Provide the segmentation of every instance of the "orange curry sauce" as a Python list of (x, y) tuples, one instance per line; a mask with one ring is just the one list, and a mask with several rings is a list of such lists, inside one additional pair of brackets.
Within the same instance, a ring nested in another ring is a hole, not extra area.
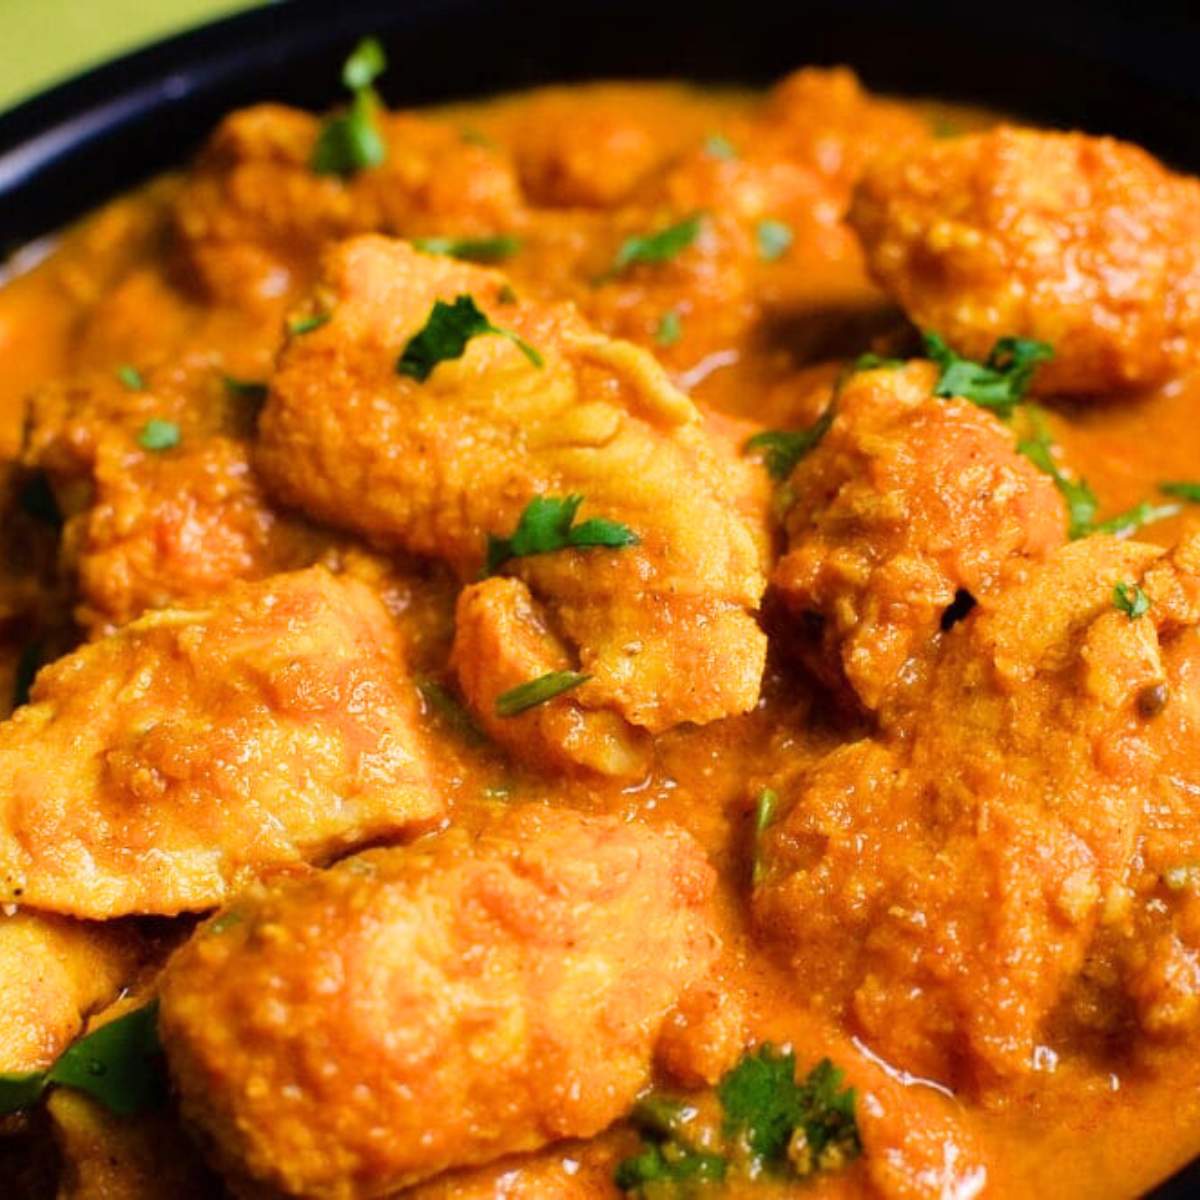
[[(856, 835), (856, 784), (822, 810), (825, 834), (795, 833), (820, 762), (889, 722), (897, 756), (931, 721), (942, 727), (924, 762), (965, 782), (987, 736), (936, 683), (907, 717), (888, 716), (900, 701), (857, 702), (858, 676), (794, 641), (804, 623), (778, 576), (753, 609), (770, 640), (760, 699), (741, 714), (673, 722), (620, 744), (623, 768), (609, 773), (559, 743), (505, 743), (466, 727), (445, 700), (464, 699), (451, 651), (465, 569), (382, 531), (386, 523), (305, 489), (326, 468), (300, 462), (272, 412), (300, 361), (274, 375), (280, 348), (307, 335), (324, 355), (357, 329), (288, 333), (288, 324), (340, 300), (328, 278), (313, 291), (322, 249), (347, 236), (517, 238), (520, 246), (495, 264), (525, 305), (573, 304), (592, 330), (645, 347), (701, 409), (707, 434), (730, 454), (767, 577), (802, 540), (790, 495), (828, 497), (840, 484), (775, 483), (744, 442), (761, 429), (808, 429), (843, 385), (851, 421), (858, 390), (891, 387), (883, 372), (840, 378), (857, 355), (919, 356), (920, 301), (888, 295), (874, 280), (849, 217), (860, 176), (881, 158), (919, 156), (991, 124), (969, 111), (872, 99), (845, 73), (800, 72), (763, 97), (666, 85), (588, 84), (385, 118), (388, 163), (346, 181), (306, 170), (316, 119), (271, 105), (230, 117), (190, 167), (120, 198), (14, 264), (0, 293), (0, 482), (5, 502), (0, 691), (7, 697), (27, 646), (46, 662), (163, 608), (203, 609), (239, 583), (323, 563), (379, 593), (402, 636), (432, 788), (445, 805), (432, 827), (482, 828), (510, 806), (539, 802), (691, 834), (718, 872), (713, 922), (722, 946), (708, 985), (710, 1012), (674, 1037), (686, 1047), (656, 1059), (654, 1082), (676, 1094), (702, 1093), (746, 1046), (791, 1044), (802, 1070), (829, 1056), (856, 1089), (863, 1156), (806, 1180), (733, 1181), (712, 1195), (1128, 1197), (1140, 1193), (1200, 1150), (1200, 1056), (1196, 1055), (1200, 897), (1161, 886), (1159, 861), (1143, 843), (1156, 818), (1135, 816), (1115, 883), (1086, 882), (1082, 904), (1125, 904), (1150, 917), (1092, 918), (1090, 940), (1033, 970), (1053, 992), (1032, 1019), (1019, 995), (987, 1012), (989, 1051), (978, 1048), (969, 945), (954, 984), (929, 984), (888, 955), (937, 957), (953, 908), (964, 938), (985, 937), (1016, 973), (1062, 930), (1011, 912), (1036, 901), (989, 878), (953, 838), (931, 859), (920, 839), (946, 815), (905, 793), (895, 800), (921, 831), (860, 830), (862, 863), (828, 859), (825, 900), (838, 913), (911, 904), (905, 951), (852, 924), (816, 935), (782, 892), (751, 902), (757, 796), (776, 791), (781, 844), (763, 847), (769, 873), (813, 868), (829, 839)], [(1161, 481), (1200, 478), (1200, 382), (1175, 365), (1165, 381), (1040, 399), (1063, 467), (1092, 485), (1103, 518), (1156, 495)], [(90, 1017), (131, 986), (150, 990), (163, 945), (181, 941), (206, 903), (134, 904), (119, 911), (121, 936), (143, 941), (96, 957), (71, 920), (108, 911), (45, 900), (70, 930), (47, 957), (62, 974), (39, 993), (16, 966), (1, 962), (0, 1069), (44, 1068)], [(59, 1093), (51, 1106), (65, 1197), (214, 1195), (219, 1185), (177, 1145), (172, 1121), (113, 1117)], [(605, 1132), (436, 1176), (403, 1193), (421, 1197), (618, 1197), (613, 1164), (637, 1150), (638, 1135), (621, 1120)], [(610, 270), (624, 242), (700, 213), (702, 232), (673, 258)], [(937, 672), (958, 627), (913, 639), (879, 687)], [(1039, 676), (1012, 703), (1044, 704), (1066, 748), (1091, 729)], [(1144, 997), (1151, 985), (1132, 945), (1152, 949), (1172, 938), (1170, 1019)], [(1180, 865), (1200, 852), (1200, 817), (1160, 820)], [(262, 433), (221, 378), (270, 384)], [(1200, 758), (1172, 742), (1164, 771), (1200, 795)], [(49, 478), (62, 529), (27, 512), (31, 480)], [(1051, 858), (1060, 852), (1047, 798), (1027, 818)], [(1134, 536), (1172, 547), (1186, 530), (1186, 511)], [(158, 451), (138, 442), (150, 419), (171, 421), (180, 441)], [(963, 408), (981, 438), (1011, 439), (994, 416)], [(997, 597), (1028, 582), (1029, 566), (987, 577)], [(87, 825), (90, 796), (76, 792), (55, 821)], [(1171, 664), (1172, 703), (1184, 704), (1189, 669), (1182, 659)], [(1056, 505), (1054, 490), (1021, 465), (1018, 484)], [(23, 941), (0, 933), (0, 959), (45, 951)], [(953, 902), (921, 888), (941, 872), (959, 882)], [(869, 476), (874, 445), (866, 435), (845, 452)], [(23, 803), (0, 762), (4, 821)], [(12, 1134), (34, 1162), (42, 1129), (34, 1123)], [(1051, 871), (1034, 849), (1013, 868), (1021, 877)], [(969, 540), (951, 506), (943, 516), (943, 541)], [(144, 913), (174, 919), (153, 938), (138, 924)], [(152, 838), (129, 869), (151, 872)], [(966, 627), (1002, 605), (981, 598)], [(137, 388), (111, 383), (126, 366), (136, 369)], [(978, 771), (1037, 773), (1004, 761)], [(321, 867), (355, 847), (312, 854)], [(874, 538), (872, 522), (836, 536)], [(1039, 335), (1037, 321), (999, 333)], [(1057, 549), (1013, 550), (1032, 562)], [(1002, 819), (980, 839), (1008, 836)], [(190, 703), (169, 689), (160, 705)], [(906, 893), (906, 870), (926, 880)]]

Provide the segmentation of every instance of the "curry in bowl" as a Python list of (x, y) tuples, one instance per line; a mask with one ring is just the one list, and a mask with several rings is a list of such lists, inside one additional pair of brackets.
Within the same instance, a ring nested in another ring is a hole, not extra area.
[(1130, 144), (1006, 125), (974, 111), (873, 97), (845, 70), (801, 69), (763, 95), (646, 84), (560, 87), (426, 112), (387, 111), (376, 90), (384, 48), (367, 39), (345, 63), (346, 107), (324, 118), (269, 103), (229, 114), (188, 168), (123, 197), (12, 264), (0, 296), (4, 669), (13, 710), (0, 727), (0, 1084), (6, 1176), (22, 1197), (368, 1197), (1132, 1197), (1200, 1150), (1200, 755), (1200, 528), (1190, 518), (1200, 495), (1200, 187)]

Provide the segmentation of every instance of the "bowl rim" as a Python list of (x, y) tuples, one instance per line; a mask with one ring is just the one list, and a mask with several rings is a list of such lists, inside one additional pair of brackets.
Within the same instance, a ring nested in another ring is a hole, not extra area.
[[(0, 112), (0, 201), (37, 190), (42, 178), (73, 157), (166, 111), (184, 112), (208, 93), (217, 92), (265, 64), (281, 70), (293, 59), (348, 46), (373, 28), (390, 29), (414, 19), (450, 19), (473, 8), (477, 0), (313, 0), (268, 0), (260, 5), (201, 22), (70, 74)], [(1023, 10), (1042, 19), (1053, 51), (1065, 52), (1069, 45), (1094, 61), (1110, 61), (1164, 99), (1168, 111), (1178, 106), (1178, 120), (1187, 120), (1188, 109), (1200, 114), (1200, 73), (1193, 68), (1200, 45), (1200, 24), (1189, 4), (1163, 0), (1142, 0), (1139, 14), (1063, 2), (1061, 14), (1046, 0), (1007, 0), (1013, 22)], [(1200, 1154), (1147, 1195), (1147, 1200), (1185, 1200), (1200, 1194)], [(104, 180), (99, 201), (91, 196), (74, 207), (77, 217), (164, 168), (157, 159), (146, 171)], [(923, 8), (951, 23), (963, 10), (957, 0), (932, 0)], [(22, 226), (15, 238), (1, 229), (0, 262), (32, 240)], [(690, 0), (689, 9), (703, 20), (725, 6), (716, 0)], [(579, 7), (595, 13), (606, 8), (605, 0), (576, 0)], [(1199, 142), (1188, 163), (1200, 172)], [(181, 141), (173, 160), (184, 159), (190, 147)], [(866, 1), (857, 8), (883, 9), (889, 4)], [(517, 7), (517, 0), (499, 0), (498, 7)], [(336, 96), (336, 79), (329, 80), (328, 97)], [(841, 0), (828, 0), (824, 7), (837, 8)], [(813, 60), (799, 53), (796, 65)]]

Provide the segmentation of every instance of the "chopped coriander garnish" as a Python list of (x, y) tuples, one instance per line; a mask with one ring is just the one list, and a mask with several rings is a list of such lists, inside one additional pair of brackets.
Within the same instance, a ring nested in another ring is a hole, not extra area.
[(116, 371), (117, 379), (130, 391), (144, 391), (146, 385), (143, 375), (136, 367), (130, 364), (122, 364)]
[(591, 675), (569, 670), (562, 670), (545, 674), (502, 693), (496, 700), (495, 709), (498, 716), (513, 717), (550, 700), (581, 685), (590, 679)]
[(320, 131), (309, 163), (315, 173), (348, 176), (362, 169), (379, 165), (386, 159), (387, 147), (375, 124), (375, 115), (380, 103), (371, 85), (386, 67), (386, 57), (380, 43), (374, 38), (364, 38), (343, 65), (342, 83), (353, 95), (348, 111), (328, 117)]
[(245, 918), (242, 912), (235, 908), (231, 908), (224, 911), (209, 921), (203, 928), (203, 933), (207, 936), (218, 936), (242, 924)]
[(289, 333), (299, 336), (312, 332), (328, 323), (331, 319), (331, 313), (316, 313), (309, 316), (293, 318), (288, 323)]
[(499, 335), (512, 341), (535, 367), (542, 367), (544, 361), (539, 352), (513, 332), (493, 325), (468, 294), (461, 294), (450, 304), (436, 300), (424, 327), (408, 341), (396, 365), (398, 373), (424, 382), (440, 362), (461, 358), (472, 338), (483, 335)]
[(855, 1118), (855, 1090), (841, 1088), (843, 1073), (827, 1059), (821, 1060), (800, 1083), (796, 1079), (796, 1059), (793, 1051), (777, 1052), (768, 1043), (753, 1054), (747, 1054), (720, 1082), (717, 1092), (725, 1113), (723, 1132), (749, 1161), (752, 1176), (767, 1172), (805, 1178), (820, 1170), (841, 1168), (861, 1152), (861, 1144)]
[(768, 219), (759, 222), (756, 228), (756, 240), (759, 257), (764, 261), (775, 261), (784, 255), (791, 245), (794, 237), (792, 230), (787, 224), (777, 220)]
[(1115, 607), (1122, 612), (1132, 621), (1141, 617), (1149, 610), (1150, 600), (1146, 593), (1137, 585), (1121, 581), (1115, 584), (1113, 594), (1113, 602)]
[(518, 299), (516, 292), (509, 283), (502, 284), (497, 293), (497, 301), (504, 304), (512, 304), (517, 303)]
[(661, 1190), (653, 1186), (723, 1181), (728, 1167), (727, 1161), (722, 1155), (698, 1148), (690, 1125), (698, 1113), (695, 1108), (669, 1095), (651, 1094), (640, 1099), (630, 1114), (629, 1121), (642, 1135), (643, 1143), (639, 1153), (618, 1163), (614, 1178), (618, 1187), (639, 1196), (659, 1195)]
[(1053, 349), (1048, 344), (1027, 338), (1003, 337), (996, 342), (985, 364), (975, 363), (956, 354), (937, 333), (927, 332), (923, 335), (926, 353), (940, 368), (940, 375), (933, 394), (943, 398), (963, 397), (1004, 417), (1010, 416), (1015, 406), (1023, 399), (1038, 365), (1053, 358)]
[(130, 1115), (160, 1103), (165, 1095), (165, 1083), (159, 1060), (161, 1049), (157, 1035), (157, 1003), (153, 1002), (101, 1026), (69, 1047), (47, 1071), (22, 1074), (0, 1074), (0, 1112), (9, 1113), (30, 1106), (50, 1085), (61, 1085), (85, 1092), (117, 1115)]
[(462, 260), (483, 263), (501, 262), (515, 253), (520, 249), (521, 240), (514, 235), (503, 234), (489, 237), (432, 237), (414, 238), (412, 243), (415, 248), (426, 253), (451, 257)]
[(573, 522), (584, 497), (578, 493), (563, 497), (535, 496), (526, 506), (512, 535), (505, 538), (488, 534), (485, 572), (490, 575), (511, 558), (548, 553), (569, 548), (587, 548), (596, 547), (621, 548), (638, 544), (638, 536), (625, 524), (603, 518), (593, 517), (577, 525)]
[(356, 92), (368, 87), (386, 70), (387, 63), (385, 51), (376, 37), (366, 37), (361, 39), (344, 64), (341, 77), (343, 85), (348, 91)]
[(261, 403), (266, 400), (268, 392), (268, 385), (264, 382), (243, 380), (225, 374), (222, 379), (226, 392), (232, 397), (245, 399), (255, 403)]
[(712, 157), (722, 160), (732, 160), (738, 157), (736, 149), (730, 140), (722, 134), (714, 133), (705, 138), (703, 145), (704, 151)]
[(785, 1183), (846, 1165), (861, 1152), (853, 1089), (842, 1089), (842, 1072), (824, 1058), (801, 1081), (797, 1081), (795, 1054), (765, 1045), (746, 1055), (726, 1074), (715, 1090), (722, 1114), (719, 1122), (710, 1115), (712, 1107), (653, 1092), (639, 1101), (628, 1118), (644, 1139), (639, 1154), (620, 1162), (614, 1178), (619, 1188), (645, 1199), (709, 1194), (701, 1185), (725, 1181), (741, 1194), (738, 1183), (769, 1178)]
[(468, 127), (460, 131), (460, 138), (463, 143), (486, 148), (495, 148), (495, 142), (488, 136), (476, 128)]
[(176, 447), (180, 441), (180, 431), (177, 423), (157, 418), (151, 418), (142, 428), (136, 439), (142, 448), (154, 452), (162, 452)]
[(1200, 503), (1200, 483), (1192, 482), (1178, 481), (1159, 484), (1159, 489), (1163, 494), (1192, 503)]
[(1132, 532), (1146, 525), (1178, 514), (1182, 510), (1178, 504), (1155, 505), (1148, 501), (1142, 501), (1131, 508), (1093, 526), (1090, 532), (1110, 534), (1120, 537)]
[(651, 234), (631, 236), (624, 241), (618, 250), (611, 269), (604, 279), (618, 275), (634, 264), (654, 264), (669, 261), (695, 242), (702, 228), (703, 214), (696, 213), (675, 224)]
[(1098, 503), (1096, 496), (1085, 480), (1066, 477), (1054, 456), (1054, 446), (1042, 411), (1033, 405), (1025, 405), (1023, 410), (1031, 427), (1031, 435), (1018, 441), (1017, 449), (1039, 468), (1050, 476), (1066, 503), (1068, 511), (1068, 536), (1073, 540), (1093, 532)]
[(655, 339), (657, 344), (664, 347), (674, 345), (679, 341), (682, 331), (682, 323), (679, 311), (672, 309), (664, 313), (659, 322), (656, 330)]
[(18, 708), (28, 703), (32, 685), (42, 663), (43, 648), (40, 642), (33, 641), (25, 644), (22, 649), (15, 668), (13, 687), (12, 708)]
[(752, 882), (755, 886), (761, 883), (765, 875), (766, 868), (761, 856), (761, 843), (763, 836), (773, 820), (778, 802), (778, 795), (772, 788), (762, 788), (756, 802), (755, 813), (754, 850)]
[(897, 358), (882, 356), (873, 352), (868, 352), (859, 356), (851, 365), (851, 374), (880, 369), (897, 369), (905, 365), (905, 360)]
[(661, 1188), (672, 1188), (672, 1195), (677, 1185), (716, 1183), (724, 1180), (728, 1164), (722, 1156), (693, 1148), (674, 1138), (666, 1137), (658, 1140), (645, 1140), (639, 1154), (620, 1161), (613, 1176), (616, 1186), (626, 1192), (641, 1197), (665, 1195)]
[(809, 429), (797, 431), (765, 431), (750, 438), (746, 443), (746, 450), (762, 450), (764, 462), (772, 478), (778, 481), (787, 480), (800, 460), (818, 445), (828, 431), (834, 419), (834, 409), (831, 404)]
[(438, 682), (427, 679), (417, 681), (417, 688), (427, 710), (431, 711), (451, 729), (469, 743), (478, 743), (484, 740), (484, 735), (466, 710), (452, 694)]

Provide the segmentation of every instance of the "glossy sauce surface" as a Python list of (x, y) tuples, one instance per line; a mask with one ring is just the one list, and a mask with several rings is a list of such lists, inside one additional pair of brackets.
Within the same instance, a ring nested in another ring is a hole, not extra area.
[[(405, 237), (516, 231), (522, 249), (499, 265), (523, 298), (575, 301), (595, 327), (645, 346), (735, 449), (759, 429), (806, 428), (818, 417), (845, 362), (868, 350), (908, 354), (914, 338), (899, 309), (868, 276), (862, 252), (843, 218), (856, 171), (839, 169), (840, 144), (907, 131), (985, 128), (986, 116), (939, 105), (901, 106), (846, 128), (841, 82), (803, 111), (815, 134), (784, 152), (764, 143), (762, 173), (742, 177), (762, 99), (668, 85), (601, 85), (555, 89), (422, 113), (415, 160), (442, 137), (479, 152), (478, 162), (446, 149), (442, 171), (460, 173), (443, 194), (430, 184), (415, 213), (388, 220)], [(417, 718), (450, 825), (480, 829), (504, 806), (534, 801), (692, 833), (718, 872), (716, 922), (723, 944), (717, 984), (743, 1006), (745, 1041), (793, 1045), (803, 1065), (829, 1056), (858, 1090), (864, 1159), (801, 1185), (759, 1181), (724, 1195), (1132, 1197), (1200, 1150), (1200, 1064), (1192, 1026), (1168, 1040), (1132, 1043), (1047, 1028), (1034, 1070), (980, 1089), (956, 1079), (926, 1080), (883, 1061), (849, 1011), (811, 1000), (782, 953), (756, 929), (749, 904), (756, 798), (766, 785), (784, 791), (832, 751), (871, 730), (871, 715), (850, 712), (790, 656), (768, 593), (764, 616), (772, 639), (760, 701), (747, 713), (655, 734), (648, 767), (634, 779), (552, 769), (468, 734), (424, 695)], [(158, 606), (153, 588), (113, 585), (118, 558), (97, 558), (88, 596), (79, 595), (81, 533), (69, 519), (88, 508), (94, 483), (55, 484), (71, 544), (56, 558), (57, 532), (20, 510), (29, 481), (29, 395), (56, 381), (110, 374), (134, 363), (154, 396), (177, 396), (180, 426), (222, 403), (219, 384), (192, 385), (193, 375), (266, 381), (284, 337), (284, 319), (305, 304), (314, 273), (311, 197), (288, 197), (271, 177), (241, 176), (245, 212), (261, 217), (272, 200), (300, 211), (280, 216), (263, 259), (198, 235), (204, 172), (225, 169), (211, 151), (201, 165), (118, 199), (56, 240), (36, 267), (15, 270), (0, 292), (0, 473), (7, 509), (0, 610), (4, 638), (0, 693), (9, 694), (23, 648), (37, 642), (49, 658)], [(1156, 389), (1048, 405), (1063, 461), (1092, 484), (1105, 517), (1155, 495), (1159, 482), (1200, 476), (1200, 376), (1182, 375)], [(281, 507), (268, 539), (230, 553), (229, 576), (260, 578), (314, 561), (332, 562), (369, 582), (401, 628), (413, 678), (455, 690), (449, 663), (459, 582), (444, 565), (380, 549)], [(423, 1197), (616, 1196), (611, 1167), (637, 1143), (621, 1123), (604, 1135), (424, 1182), (405, 1194)], [(702, 211), (731, 226), (692, 258), (611, 282), (602, 278), (621, 241), (676, 214)], [(214, 554), (202, 521), (183, 504), (158, 508), (153, 542), (179, 569), (167, 569), (166, 599), (184, 605), (213, 592), (199, 565)], [(178, 458), (174, 471), (115, 505), (112, 520), (136, 539), (145, 493), (189, 495), (225, 468), (217, 460)], [(792, 238), (782, 254), (743, 253), (738, 240), (767, 218), (785, 222)], [(1186, 512), (1148, 527), (1144, 539), (1171, 546), (1186, 525)], [(771, 511), (770, 481), (756, 465), (746, 511)], [(842, 973), (851, 948), (810, 963), (809, 975)], [(390, 223), (370, 217), (329, 220), (337, 234)], [(517, 197), (485, 177), (516, 162)], [(679, 313), (680, 336), (662, 333), (665, 313)], [(774, 524), (765, 531), (774, 560), (782, 535)], [(1184, 842), (1200, 844), (1200, 817)]]

